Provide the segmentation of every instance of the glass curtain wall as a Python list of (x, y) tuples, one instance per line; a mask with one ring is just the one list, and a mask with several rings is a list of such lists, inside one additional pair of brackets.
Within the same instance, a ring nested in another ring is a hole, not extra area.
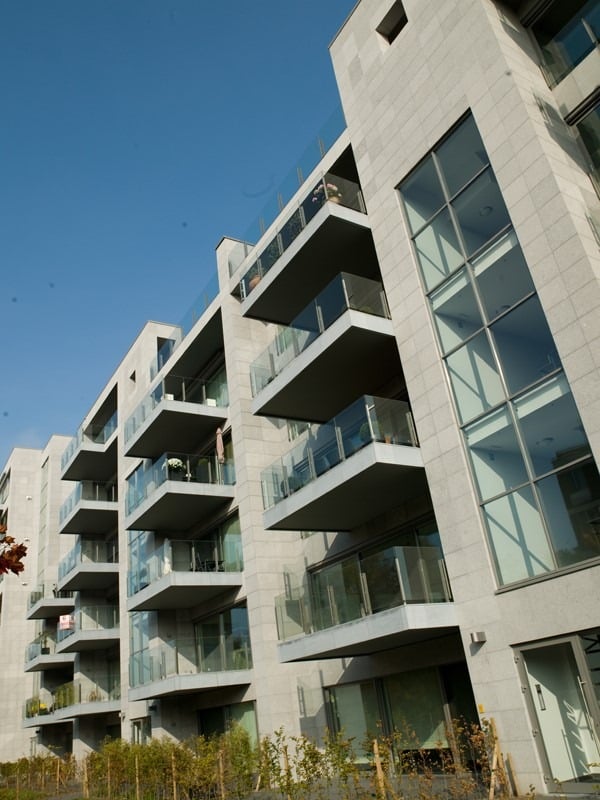
[(600, 479), (580, 418), (522, 252), (474, 120), (469, 115), (399, 186), (420, 270), (470, 458), (472, 471), (500, 584), (514, 583), (600, 556)]

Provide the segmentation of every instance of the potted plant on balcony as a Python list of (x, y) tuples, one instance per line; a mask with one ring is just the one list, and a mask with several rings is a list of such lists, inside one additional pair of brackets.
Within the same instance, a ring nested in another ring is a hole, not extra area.
[(261, 279), (261, 274), (259, 264), (256, 262), (251, 268), (246, 278), (247, 282), (248, 291), (251, 291), (257, 286)]
[(337, 185), (329, 182), (321, 182), (313, 191), (313, 195), (312, 202), (322, 204), (327, 200), (328, 201), (336, 203), (340, 203), (342, 198), (342, 194)]
[(185, 468), (185, 464), (180, 458), (176, 457), (167, 458), (167, 462), (168, 472), (179, 473), (183, 472)]

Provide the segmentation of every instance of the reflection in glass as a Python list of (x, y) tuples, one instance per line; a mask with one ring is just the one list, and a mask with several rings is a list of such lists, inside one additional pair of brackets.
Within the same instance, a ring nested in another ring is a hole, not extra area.
[(403, 750), (435, 749), (448, 747), (443, 701), (439, 679), (435, 667), (407, 672), (384, 679), (384, 685), (389, 706), (392, 724), (398, 735), (394, 745)]
[(558, 566), (562, 567), (577, 563), (583, 560), (600, 556), (600, 477), (595, 463), (591, 460), (584, 464), (568, 469), (544, 479), (536, 484), (552, 542)]
[(473, 338), (469, 342), (447, 358), (448, 369), (461, 420), (465, 422), (504, 400), (504, 394), (492, 353), (485, 333), (483, 332)]
[(522, 396), (514, 403), (522, 434), (535, 475), (542, 475), (589, 453), (589, 445), (573, 398), (564, 374), (560, 374)]
[(361, 569), (365, 582), (372, 613), (376, 613), (402, 604), (403, 600), (398, 573), (398, 555), (402, 555), (399, 549), (391, 547), (369, 555), (362, 558), (360, 563)]
[(417, 254), (426, 286), (428, 290), (436, 286), (448, 275), (463, 263), (463, 258), (453, 224), (448, 210), (444, 209), (414, 240)]
[(513, 488), (527, 481), (527, 475), (524, 462), (511, 419), (506, 405), (465, 429), (465, 435), (480, 496), (484, 500)]
[(526, 263), (515, 233), (511, 230), (498, 239), (471, 263), (476, 277), (476, 282), (486, 315), (490, 321), (511, 307), (517, 302), (535, 290)]
[(368, 761), (371, 748), (366, 752), (362, 749), (362, 745), (375, 737), (380, 729), (381, 715), (379, 711), (375, 687), (372, 682), (364, 682), (331, 688), (328, 692), (335, 730), (342, 733), (344, 739), (352, 739), (355, 743), (357, 762), (363, 763)]
[[(598, 183), (600, 186), (600, 106), (596, 106), (577, 126), (578, 131), (592, 163), (595, 176)], [(600, 17), (600, 5), (598, 16)]]
[(568, 3), (554, 2), (547, 10), (532, 26), (532, 31), (541, 48), (545, 66), (555, 84), (571, 72), (597, 45), (600, 35), (600, 6), (596, 0), (570, 0)]
[(534, 500), (532, 489), (528, 486), (491, 502), (482, 507), (488, 528), (490, 542), (500, 582), (504, 584), (533, 577), (554, 570), (554, 561), (539, 512)]
[(333, 280), (328, 285), (319, 295), (320, 312), (322, 316), (322, 327), (326, 329), (337, 320), (346, 309), (348, 305), (344, 289), (343, 281), (339, 280)]
[(445, 203), (441, 185), (432, 159), (428, 158), (423, 164), (412, 173), (402, 185), (402, 193), (404, 198), (409, 223), (412, 231), (417, 231)]
[(357, 558), (352, 558), (338, 563), (312, 574), (311, 579), (311, 586), (313, 603), (314, 623), (317, 629), (321, 629), (344, 623), (364, 616), (366, 612), (363, 603), (360, 582), (360, 577)]
[(503, 368), (506, 381), (511, 394), (516, 392), (560, 367), (560, 360), (538, 298), (534, 296), (529, 299), (492, 325), (491, 329)]
[(484, 167), (489, 163), (488, 157), (474, 120), (470, 115), (453, 134), (439, 147), (437, 154), (450, 196), (452, 196)]
[(489, 168), (481, 175), (452, 202), (454, 207), (467, 252), (471, 254), (477, 251), (504, 228), (510, 224), (510, 219), (495, 177), (493, 171)]
[(464, 268), (459, 273), (449, 280), (435, 293), (431, 297), (434, 318), (444, 353), (458, 345), (482, 327), (483, 322), (467, 272)]

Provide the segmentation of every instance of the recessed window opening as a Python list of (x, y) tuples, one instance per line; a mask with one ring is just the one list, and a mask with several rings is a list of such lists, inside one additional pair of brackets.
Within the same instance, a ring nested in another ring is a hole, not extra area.
[(405, 11), (401, 2), (397, 0), (392, 6), (376, 30), (390, 45), (395, 40), (408, 21)]

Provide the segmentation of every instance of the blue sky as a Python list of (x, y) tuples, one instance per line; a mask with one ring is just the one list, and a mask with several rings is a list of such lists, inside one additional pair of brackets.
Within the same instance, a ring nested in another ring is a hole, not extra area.
[(305, 0), (301, 4), (275, 0), (212, 2), (205, 0), (0, 0), (0, 254), (3, 384), (0, 400), (0, 469), (14, 446), (42, 447), (53, 432), (72, 435), (147, 318), (177, 323), (215, 269), (214, 248), (223, 234), (241, 238), (339, 101), (327, 47), (350, 12), (356, 0)]

